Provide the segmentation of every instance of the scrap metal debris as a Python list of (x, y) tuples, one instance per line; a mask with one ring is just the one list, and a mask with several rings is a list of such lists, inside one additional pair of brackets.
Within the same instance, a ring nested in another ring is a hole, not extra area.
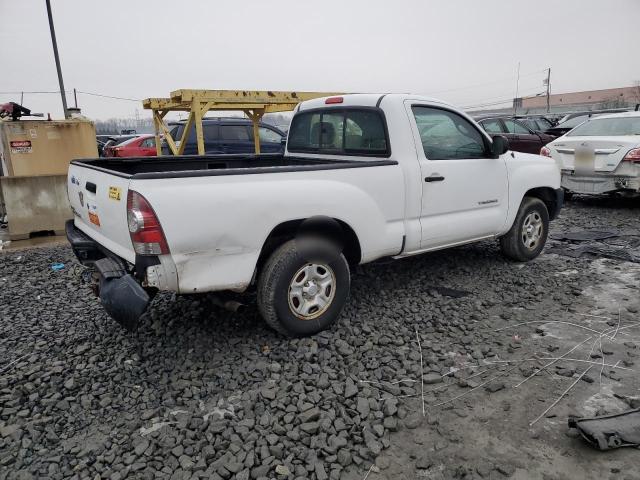
[(593, 446), (602, 450), (608, 450), (623, 447), (640, 447), (640, 408), (622, 413), (604, 416), (589, 418), (579, 418), (571, 417), (568, 421), (568, 427), (577, 429), (585, 440), (586, 440)]
[(567, 241), (593, 241), (606, 239), (616, 237), (621, 234), (617, 231), (604, 231), (588, 230), (586, 231), (562, 232), (555, 234), (551, 234), (549, 237), (556, 240)]
[(601, 258), (599, 257), (636, 263), (640, 263), (640, 235), (627, 233), (623, 234), (617, 231), (605, 231), (590, 230), (586, 231), (564, 232), (551, 235), (550, 238), (561, 242), (550, 246), (547, 250), (548, 253), (554, 253), (575, 258), (582, 257)]

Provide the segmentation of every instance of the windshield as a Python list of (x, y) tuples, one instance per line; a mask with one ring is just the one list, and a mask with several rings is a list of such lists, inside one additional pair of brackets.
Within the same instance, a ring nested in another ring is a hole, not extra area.
[(135, 137), (131, 138), (119, 143), (118, 145), (121, 146), (125, 146), (130, 144), (134, 142), (140, 138), (138, 137)]
[(640, 135), (640, 116), (636, 117), (628, 117), (606, 118), (594, 119), (584, 123), (568, 133), (568, 136), (615, 136)]
[(582, 115), (570, 119), (564, 122), (562, 122), (557, 125), (557, 128), (573, 128), (579, 125), (584, 122), (590, 118), (589, 115)]

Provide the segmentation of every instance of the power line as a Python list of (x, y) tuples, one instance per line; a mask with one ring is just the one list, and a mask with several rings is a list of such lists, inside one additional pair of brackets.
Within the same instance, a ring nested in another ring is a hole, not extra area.
[[(29, 94), (58, 94), (61, 92), (58, 90), (54, 91), (8, 91), (0, 92), (0, 94), (6, 95), (10, 95)], [(71, 91), (67, 91), (68, 94)]]
[(138, 102), (142, 101), (141, 99), (137, 99), (122, 97), (112, 96), (108, 95), (89, 92), (86, 92), (78, 90), (77, 93), (93, 96), (105, 98), (121, 100)]
[[(131, 98), (114, 96), (96, 93), (77, 90), (77, 93), (104, 98), (128, 101), (140, 102), (142, 99), (137, 99)], [(61, 92), (58, 90), (54, 91), (4, 91), (0, 92), (0, 95), (9, 95), (32, 94), (58, 94)], [(72, 90), (68, 91), (65, 93), (72, 93)]]
[[(514, 77), (505, 78), (498, 80), (477, 84), (456, 88), (431, 92), (430, 92), (425, 95), (431, 95), (470, 89), (495, 84), (508, 82), (512, 81)], [(547, 71), (547, 69), (531, 72), (525, 74), (521, 74), (520, 77), (521, 78), (539, 74)]]
[[(488, 106), (494, 106), (506, 103), (512, 103), (514, 98), (500, 99), (495, 98), (493, 99), (489, 98), (491, 99), (486, 99), (480, 102), (481, 103), (467, 105), (460, 107), (465, 109), (472, 108), (476, 108)], [(535, 91), (537, 92), (531, 92), (523, 95), (523, 98), (528, 97), (542, 95), (544, 92)]]

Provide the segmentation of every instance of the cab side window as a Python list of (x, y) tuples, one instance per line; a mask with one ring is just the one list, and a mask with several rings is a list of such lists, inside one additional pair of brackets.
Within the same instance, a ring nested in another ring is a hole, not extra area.
[(422, 143), (425, 157), (430, 160), (436, 160), (486, 158), (488, 154), (488, 146), (484, 137), (474, 125), (462, 116), (447, 110), (429, 107), (415, 106), (412, 109)]

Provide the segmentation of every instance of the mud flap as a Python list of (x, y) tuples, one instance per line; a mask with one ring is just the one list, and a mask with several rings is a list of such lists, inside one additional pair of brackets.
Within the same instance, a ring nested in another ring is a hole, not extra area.
[(100, 283), (100, 299), (104, 308), (110, 316), (129, 331), (136, 331), (140, 318), (145, 311), (150, 301), (149, 295), (130, 274), (119, 277), (114, 277), (108, 278), (102, 277)]
[(636, 409), (618, 414), (589, 418), (569, 418), (568, 423), (568, 427), (578, 429), (582, 436), (593, 446), (602, 450), (607, 450), (622, 447), (636, 447), (640, 446), (640, 409)]

